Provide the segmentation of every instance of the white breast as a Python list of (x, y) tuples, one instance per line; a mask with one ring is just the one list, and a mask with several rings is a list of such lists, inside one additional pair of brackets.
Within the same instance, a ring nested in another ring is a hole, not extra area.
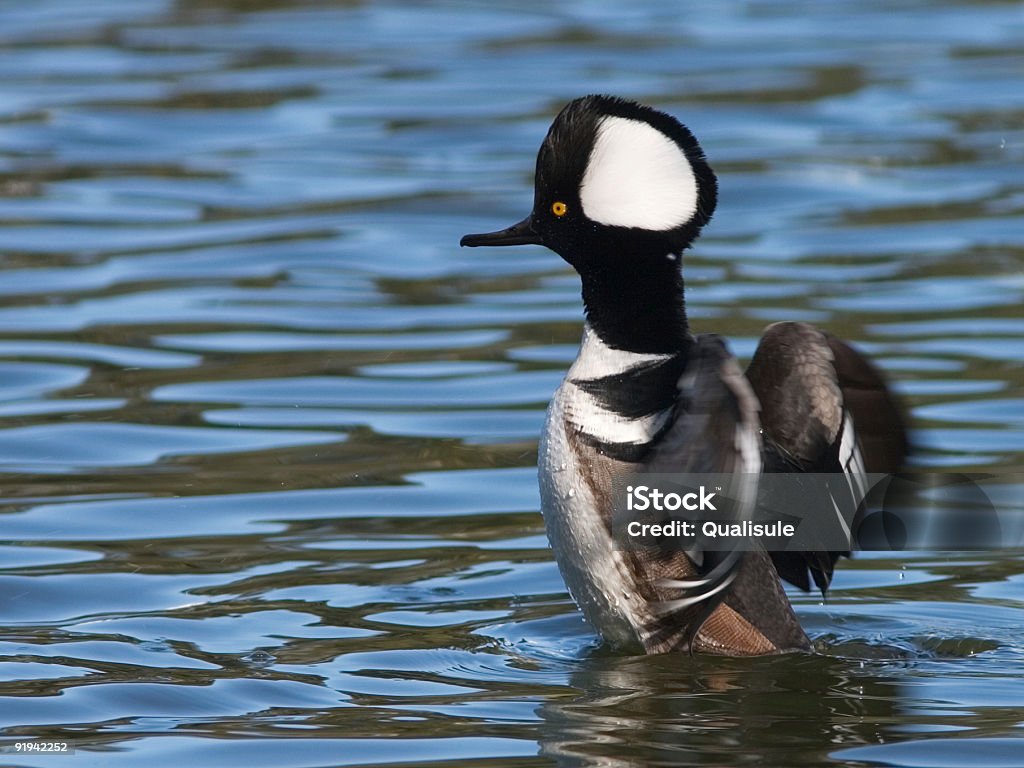
[(620, 553), (614, 549), (613, 541), (596, 510), (594, 498), (582, 477), (578, 457), (569, 444), (565, 429), (565, 408), (566, 390), (572, 385), (562, 384), (548, 408), (544, 431), (540, 442), (538, 463), (542, 511), (549, 540), (564, 581), (586, 618), (607, 641), (619, 647), (637, 644), (640, 606)]
[[(671, 415), (670, 410), (631, 420), (604, 409), (594, 397), (571, 382), (621, 374), (637, 366), (664, 360), (671, 355), (634, 353), (608, 347), (589, 326), (585, 325), (579, 354), (549, 406), (539, 449), (539, 476), (542, 507), (547, 533), (564, 581), (589, 622), (609, 642), (618, 646), (634, 646), (639, 643), (640, 629), (652, 620), (651, 609), (635, 589), (632, 575), (602, 519), (599, 503), (585, 477), (610, 479), (610, 471), (631, 468), (603, 454), (577, 434), (581, 433), (603, 444), (624, 443), (637, 446), (651, 441)], [(577, 436), (571, 444), (568, 429)]]

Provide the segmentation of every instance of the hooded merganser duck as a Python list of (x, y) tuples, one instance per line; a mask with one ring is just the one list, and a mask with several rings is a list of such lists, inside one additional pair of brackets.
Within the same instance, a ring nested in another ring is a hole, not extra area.
[(807, 591), (812, 580), (824, 593), (840, 552), (738, 552), (717, 560), (674, 551), (655, 556), (615, 545), (611, 520), (613, 479), (635, 471), (741, 473), (782, 472), (888, 473), (898, 470), (908, 448), (901, 413), (879, 373), (864, 356), (831, 335), (805, 323), (785, 322), (768, 326), (745, 373), (717, 334), (691, 335), (684, 306), (682, 256), (715, 212), (717, 180), (693, 134), (673, 117), (649, 107), (614, 97), (594, 95), (571, 101), (555, 119), (537, 155), (534, 208), (524, 220), (504, 230), (462, 237), (461, 246), (546, 245), (580, 273), (586, 319), (579, 353), (550, 404), (539, 449), (539, 470), (543, 517), (556, 559), (568, 588), (591, 624), (613, 646), (641, 646), (648, 654), (679, 650), (731, 655), (761, 655), (811, 648), (784, 592), (780, 577)]

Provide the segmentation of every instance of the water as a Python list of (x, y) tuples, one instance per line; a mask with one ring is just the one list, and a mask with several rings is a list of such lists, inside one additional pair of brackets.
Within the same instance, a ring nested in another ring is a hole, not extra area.
[(859, 343), (887, 369), (912, 410), (922, 465), (986, 471), (1019, 468), (1024, 454), (1024, 120), (1024, 13), (1015, 2), (818, 3), (350, 2), (48, 1), (0, 8), (0, 732), (7, 743), (26, 738), (74, 741), (75, 757), (2, 756), (11, 765), (217, 764), (254, 766), (627, 764), (1021, 766), (1024, 562), (1018, 552), (863, 556), (841, 566), (831, 596), (792, 595), (821, 655), (753, 660), (624, 657), (601, 649), (568, 598), (545, 543), (533, 470), (543, 410), (579, 340), (577, 279), (555, 256), (540, 249), (459, 250), (459, 236), (516, 222), (529, 209), (534, 153), (553, 114), (570, 98), (597, 90), (636, 97), (679, 115), (699, 137), (721, 178), (721, 207), (685, 266), (694, 327), (725, 334), (747, 356), (765, 323), (807, 319)]

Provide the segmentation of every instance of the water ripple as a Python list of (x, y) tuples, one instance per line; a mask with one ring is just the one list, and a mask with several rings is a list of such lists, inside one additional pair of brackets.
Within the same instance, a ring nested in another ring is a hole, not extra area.
[[(192, 763), (291, 766), (437, 763), (764, 764), (1017, 765), (1022, 563), (1018, 552), (864, 553), (840, 566), (830, 598), (790, 593), (821, 654), (750, 660), (647, 658), (606, 653), (572, 604), (546, 544), (536, 482), (536, 443), (547, 401), (577, 349), (582, 315), (576, 275), (544, 249), (458, 249), (460, 235), (518, 221), (531, 206), (533, 157), (553, 113), (571, 97), (594, 91), (628, 94), (677, 113), (695, 131), (720, 177), (720, 207), (684, 261), (693, 330), (724, 334), (738, 357), (749, 358), (766, 323), (797, 318), (817, 323), (868, 351), (893, 381), (913, 420), (918, 465), (961, 471), (1018, 471), (1024, 454), (1024, 279), (1022, 20), (1014, 3), (696, 3), (682, 14), (674, 3), (402, 2), (46, 0), (0, 8), (0, 642), (2, 739), (72, 739), (82, 764)], [(1021, 506), (1015, 485), (994, 500), (1012, 510)], [(26, 766), (53, 762), (32, 753), (10, 759)]]

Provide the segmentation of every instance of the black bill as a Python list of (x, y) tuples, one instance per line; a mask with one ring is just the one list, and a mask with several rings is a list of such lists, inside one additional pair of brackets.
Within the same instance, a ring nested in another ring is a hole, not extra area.
[(531, 217), (529, 216), (520, 222), (503, 230), (489, 233), (471, 234), (465, 235), (460, 241), (460, 246), (474, 247), (479, 246), (506, 246), (530, 244), (543, 245), (540, 235), (535, 232), (532, 226)]

